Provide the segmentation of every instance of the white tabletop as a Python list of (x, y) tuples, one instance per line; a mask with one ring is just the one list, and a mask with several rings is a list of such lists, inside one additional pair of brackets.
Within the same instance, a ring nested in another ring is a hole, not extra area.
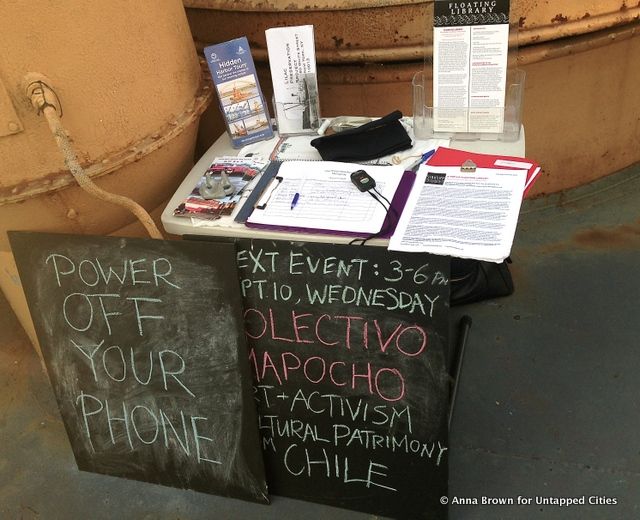
[[(216, 140), (195, 165), (176, 191), (161, 215), (161, 221), (167, 233), (178, 235), (200, 235), (226, 237), (272, 239), (333, 243), (349, 243), (354, 237), (323, 234), (300, 233), (259, 229), (253, 228), (234, 221), (233, 216), (224, 216), (217, 220), (201, 225), (193, 223), (195, 219), (173, 216), (174, 211), (188, 196), (216, 157), (237, 155), (239, 150), (233, 149), (226, 133)], [(522, 127), (519, 140), (513, 142), (476, 140), (472, 141), (461, 141), (452, 139), (449, 147), (472, 152), (524, 157), (525, 153), (525, 140), (524, 129)], [(388, 239), (376, 239), (366, 243), (373, 245), (388, 245)]]

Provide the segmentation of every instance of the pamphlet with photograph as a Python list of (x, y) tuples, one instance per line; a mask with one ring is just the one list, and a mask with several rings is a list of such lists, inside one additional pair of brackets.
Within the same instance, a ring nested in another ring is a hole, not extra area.
[(224, 43), (209, 46), (204, 49), (205, 55), (219, 99), (220, 108), (225, 120), (226, 126), (234, 148), (240, 148), (245, 145), (265, 139), (269, 139), (273, 136), (268, 109), (261, 90), (248, 43), (244, 36)]
[(315, 51), (314, 30), (312, 25), (303, 26), (271, 28), (265, 31), (274, 95), (274, 103), (279, 135), (314, 133), (321, 125)]
[(212, 163), (199, 180), (189, 195), (174, 211), (174, 216), (189, 217), (204, 220), (216, 220), (222, 216), (232, 214), (251, 183), (268, 164), (269, 160), (246, 157), (223, 156), (215, 158)]

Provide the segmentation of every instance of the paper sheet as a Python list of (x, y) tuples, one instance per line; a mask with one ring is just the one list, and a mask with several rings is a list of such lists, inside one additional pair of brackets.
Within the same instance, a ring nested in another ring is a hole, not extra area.
[(459, 167), (439, 167), (426, 164), (420, 167), (414, 184), (395, 232), (390, 241), (388, 249), (398, 251), (424, 252), (498, 262), (509, 256), (515, 233), (527, 171), (521, 170), (478, 168), (475, 173), (462, 173)]
[[(372, 234), (380, 231), (388, 211), (368, 193), (359, 191), (350, 180), (350, 175), (363, 166), (340, 162), (288, 161), (282, 164), (277, 176), (258, 201), (256, 207), (264, 206), (264, 209), (255, 209), (247, 220), (248, 223), (268, 225), (278, 227), (299, 228)], [(365, 170), (376, 182), (376, 190), (391, 202), (405, 170), (402, 166), (365, 166)], [(296, 193), (299, 195), (296, 205), (292, 209), (292, 202)]]
[(494, 168), (523, 169), (527, 170), (527, 178), (523, 195), (524, 197), (537, 179), (542, 168), (535, 162), (523, 157), (519, 157), (500, 155), (496, 155), (464, 151), (441, 146), (431, 158), (429, 158), (428, 163), (435, 166), (443, 166), (461, 165), (467, 160), (473, 161), (477, 167), (484, 168)]
[(444, 0), (435, 0), (434, 5), (433, 66), (433, 87), (434, 131), (439, 132), (462, 132), (503, 133), (506, 81), (509, 41), (509, 18), (510, 0), (493, 0), (489, 2), (467, 2)]

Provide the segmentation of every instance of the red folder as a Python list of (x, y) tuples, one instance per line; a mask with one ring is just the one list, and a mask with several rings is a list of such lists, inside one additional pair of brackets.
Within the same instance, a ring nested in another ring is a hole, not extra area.
[(537, 178), (541, 169), (537, 163), (526, 158), (500, 155), (494, 155), (471, 152), (439, 146), (435, 152), (425, 163), (434, 166), (448, 167), (453, 166), (461, 166), (467, 161), (472, 161), (475, 166), (481, 168), (502, 168), (528, 170), (523, 193), (523, 198), (525, 197)]

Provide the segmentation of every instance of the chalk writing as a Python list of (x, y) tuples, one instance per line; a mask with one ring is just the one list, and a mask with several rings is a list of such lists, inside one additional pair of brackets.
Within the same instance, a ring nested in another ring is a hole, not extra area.
[[(61, 278), (75, 274), (84, 285), (94, 287), (100, 283), (109, 285), (112, 280), (122, 286), (126, 285), (149, 284), (159, 286), (161, 282), (169, 286), (180, 289), (175, 283), (166, 278), (172, 273), (171, 261), (164, 257), (156, 258), (150, 261), (144, 258), (135, 260), (127, 259), (122, 260), (122, 266), (115, 267), (110, 265), (104, 266), (100, 259), (83, 259), (78, 263), (64, 254), (52, 253), (45, 258), (45, 263), (53, 266), (58, 287), (62, 287)], [(139, 273), (150, 273), (146, 278)], [(141, 263), (145, 267), (135, 267)]]
[[(281, 302), (291, 301), (296, 304), (329, 305), (340, 303), (365, 308), (376, 308), (389, 311), (400, 310), (432, 317), (441, 292), (440, 287), (448, 285), (448, 279), (442, 271), (434, 270), (427, 263), (416, 267), (404, 267), (400, 261), (394, 259), (385, 267), (375, 264), (364, 258), (345, 259), (334, 256), (315, 258), (303, 252), (290, 251), (286, 256), (277, 252), (257, 248), (240, 250), (237, 255), (239, 269), (245, 273), (240, 282), (243, 297), (250, 300)], [(419, 291), (404, 291), (394, 287), (366, 287), (361, 282), (367, 277), (373, 276), (388, 284), (396, 284), (408, 279), (416, 286), (422, 285), (431, 289)], [(322, 276), (323, 281), (334, 277), (339, 283), (287, 283), (280, 280), (270, 280), (265, 276), (278, 274), (280, 269), (293, 282), (297, 277)], [(265, 275), (256, 278), (256, 274)]]
[[(187, 420), (184, 411), (179, 411), (180, 421), (170, 419), (168, 413), (161, 409), (154, 410), (144, 405), (139, 404), (132, 407), (125, 402), (115, 406), (108, 400), (102, 400), (90, 394), (81, 392), (75, 401), (80, 408), (85, 433), (93, 450), (95, 451), (91, 432), (104, 430), (105, 422), (108, 428), (111, 444), (116, 445), (124, 442), (133, 451), (136, 441), (145, 445), (153, 444), (159, 440), (159, 434), (162, 430), (162, 442), (165, 448), (169, 448), (169, 438), (173, 440), (188, 457), (193, 450), (198, 462), (221, 464), (219, 460), (209, 459), (202, 454), (201, 441), (213, 442), (212, 438), (200, 435), (197, 422), (202, 421), (206, 422), (208, 418), (192, 416)], [(126, 440), (114, 433), (117, 423), (125, 434)], [(190, 444), (194, 445), (194, 450), (190, 449)], [(145, 436), (151, 433), (151, 438)], [(101, 420), (97, 422), (95, 416)], [(90, 417), (92, 424), (90, 428)]]
[(244, 307), (244, 332), (249, 342), (249, 364), (253, 377), (262, 445), (271, 475), (270, 486), (275, 493), (315, 500), (395, 517), (413, 515), (415, 511), (403, 513), (408, 504), (423, 503), (425, 510), (439, 507), (437, 499), (446, 493), (446, 437), (447, 377), (444, 368), (444, 339), (447, 335), (448, 269), (444, 258), (392, 253), (372, 248), (253, 241), (239, 241), (237, 256)]
[[(136, 383), (144, 386), (148, 385), (154, 372), (154, 360), (157, 356), (164, 391), (168, 390), (168, 381), (179, 386), (191, 396), (196, 397), (178, 376), (184, 373), (186, 364), (182, 356), (173, 350), (167, 349), (156, 352), (148, 351), (148, 364), (146, 381), (139, 378), (138, 373), (141, 369), (136, 367), (141, 363), (136, 361), (134, 348), (129, 347), (129, 355), (125, 358), (124, 350), (119, 345), (112, 345), (103, 349), (105, 339), (101, 340), (98, 344), (82, 345), (71, 339), (72, 344), (89, 362), (94, 381), (99, 384), (98, 371), (95, 358), (97, 354), (99, 368), (101, 368), (100, 374), (115, 382), (124, 382), (127, 378), (128, 372), (126, 368), (130, 368), (129, 374), (134, 378)], [(178, 365), (177, 369), (170, 369), (171, 365)], [(113, 372), (120, 373), (120, 377), (113, 376)], [(98, 353), (102, 349), (102, 354)], [(128, 365), (126, 360), (130, 360)]]
[(228, 244), (178, 243), (150, 240), (16, 233), (12, 243), (47, 367), (79, 468), (91, 471), (268, 503), (259, 434), (255, 427), (257, 415), (250, 396), (250, 376), (242, 327), (242, 314), (234, 247)]
[[(81, 390), (75, 401), (84, 425), (84, 432), (95, 453), (95, 432), (108, 429), (111, 445), (123, 442), (132, 450), (142, 445), (151, 445), (159, 441), (161, 430), (165, 448), (169, 447), (171, 437), (185, 455), (195, 457), (198, 463), (222, 464), (219, 460), (202, 455), (201, 442), (214, 440), (202, 434), (200, 428), (206, 428), (208, 417), (190, 416), (179, 410), (180, 421), (170, 419), (169, 413), (159, 408), (153, 410), (146, 405), (122, 401), (115, 405), (109, 399), (101, 399), (90, 393)], [(178, 352), (170, 348), (154, 347), (148, 350), (147, 366), (142, 368), (133, 347), (123, 348), (119, 345), (106, 345), (104, 338), (88, 342), (83, 338), (75, 338), (71, 332), (70, 343), (88, 368), (98, 387), (120, 382), (128, 388), (149, 385), (155, 375), (159, 385), (164, 391), (196, 398), (186, 382), (187, 362)], [(43, 267), (51, 270), (58, 288), (75, 287), (79, 284), (90, 287), (114, 285), (136, 287), (143, 291), (147, 285), (164, 286), (165, 291), (180, 291), (180, 285), (175, 281), (174, 269), (169, 258), (154, 258), (126, 259), (116, 267), (104, 259), (75, 259), (60, 253), (51, 253), (46, 259)], [(163, 299), (144, 296), (124, 296), (118, 293), (87, 293), (71, 292), (62, 299), (62, 313), (66, 324), (72, 331), (83, 332), (106, 329), (108, 337), (115, 333), (114, 328), (134, 325), (140, 337), (155, 330), (144, 320), (165, 320), (165, 314), (152, 314), (147, 308), (153, 304), (161, 304)], [(120, 424), (124, 436), (114, 434), (115, 424)], [(146, 377), (138, 375), (146, 371)]]

